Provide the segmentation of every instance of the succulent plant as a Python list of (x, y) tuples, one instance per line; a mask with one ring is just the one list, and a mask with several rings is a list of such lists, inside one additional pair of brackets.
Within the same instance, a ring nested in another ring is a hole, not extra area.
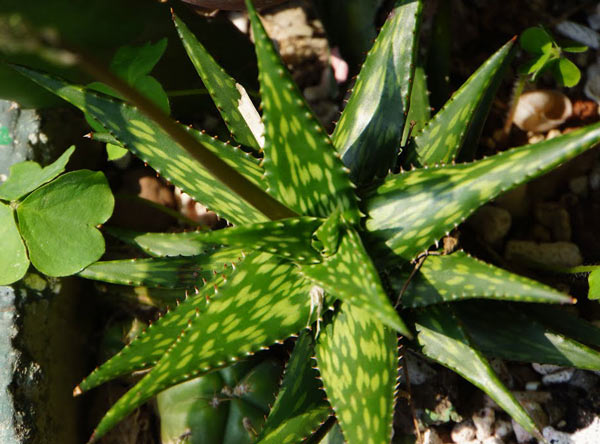
[[(260, 72), (262, 121), (242, 87), (224, 72), (177, 17), (173, 17), (183, 43), (234, 138), (247, 148), (242, 150), (175, 123), (124, 84), (110, 84), (132, 105), (26, 68), (15, 68), (100, 122), (106, 130), (104, 137), (132, 152), (173, 183), (229, 221), (234, 226), (213, 232), (161, 233), (121, 233), (121, 237), (150, 255), (145, 259), (96, 262), (79, 274), (84, 277), (122, 284), (178, 289), (188, 297), (77, 386), (76, 395), (118, 376), (141, 369), (150, 371), (108, 411), (91, 438), (96, 440), (138, 406), (168, 388), (228, 366), (271, 345), (298, 335), (279, 393), (256, 442), (298, 443), (337, 421), (347, 443), (383, 443), (391, 441), (399, 361), (398, 336), (430, 358), (455, 371), (488, 394), (532, 435), (541, 436), (535, 423), (491, 368), (487, 356), (600, 370), (600, 355), (589, 346), (600, 343), (598, 330), (581, 320), (560, 324), (560, 311), (539, 304), (571, 304), (574, 299), (549, 287), (478, 260), (461, 251), (449, 254), (432, 246), (481, 206), (512, 188), (550, 170), (600, 142), (600, 125), (594, 125), (538, 144), (514, 148), (475, 162), (471, 160), (496, 88), (512, 55), (513, 41), (509, 42), (480, 67), (399, 153), (409, 108), (412, 115), (425, 115), (426, 102), (422, 81), (413, 82), (421, 7), (421, 1), (398, 1), (367, 57), (349, 101), (332, 136), (327, 135), (306, 104), (277, 55), (250, 0), (247, 0)], [(401, 168), (408, 163), (417, 166), (408, 172)], [(454, 164), (456, 157), (470, 162)]]

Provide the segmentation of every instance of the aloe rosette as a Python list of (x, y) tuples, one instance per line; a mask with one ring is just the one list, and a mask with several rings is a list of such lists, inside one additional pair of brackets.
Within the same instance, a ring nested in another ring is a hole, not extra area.
[[(75, 391), (79, 394), (115, 377), (141, 369), (149, 372), (107, 412), (91, 439), (98, 439), (138, 406), (168, 388), (224, 368), (271, 345), (299, 335), (275, 401), (263, 427), (256, 431), (255, 442), (297, 443), (314, 435), (322, 437), (335, 419), (348, 443), (389, 443), (397, 388), (399, 335), (413, 340), (423, 354), (462, 375), (489, 395), (532, 435), (541, 436), (536, 424), (494, 372), (487, 357), (570, 365), (599, 370), (598, 331), (586, 323), (566, 331), (533, 308), (541, 304), (572, 304), (572, 298), (542, 284), (479, 261), (463, 252), (429, 255), (407, 285), (411, 264), (477, 209), (500, 194), (550, 170), (600, 143), (600, 125), (594, 125), (539, 144), (517, 147), (482, 160), (454, 165), (454, 159), (470, 159), (496, 89), (512, 57), (514, 40), (507, 43), (475, 72), (436, 115), (418, 125), (419, 129), (400, 154), (406, 115), (428, 116), (422, 76), (414, 83), (421, 1), (398, 1), (369, 53), (336, 130), (331, 137), (323, 130), (282, 64), (252, 4), (247, 0), (260, 72), (262, 121), (242, 87), (222, 70), (179, 18), (173, 17), (181, 39), (234, 138), (249, 149), (242, 151), (202, 133), (175, 124), (138, 96), (119, 91), (131, 104), (25, 68), (15, 68), (101, 123), (113, 141), (139, 157), (175, 185), (231, 222), (234, 226), (217, 232), (128, 234), (125, 239), (154, 257), (135, 261), (96, 262), (80, 273), (84, 277), (116, 283), (178, 289), (189, 296), (83, 381)], [(417, 168), (393, 174), (399, 163), (414, 164)], [(477, 317), (492, 311), (500, 314), (487, 324)], [(536, 346), (511, 346), (527, 339)]]

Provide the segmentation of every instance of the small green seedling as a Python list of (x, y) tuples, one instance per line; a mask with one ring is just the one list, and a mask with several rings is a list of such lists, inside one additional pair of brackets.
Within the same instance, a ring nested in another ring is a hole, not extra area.
[(536, 81), (540, 75), (547, 71), (551, 72), (554, 78), (560, 86), (573, 87), (578, 83), (581, 77), (580, 71), (576, 65), (565, 57), (564, 53), (574, 53), (585, 52), (588, 48), (585, 46), (570, 42), (563, 46), (559, 45), (547, 31), (541, 27), (532, 27), (525, 30), (520, 37), (520, 45), (526, 52), (530, 53), (533, 57), (529, 62), (521, 66), (521, 73), (530, 76), (530, 81)]
[[(167, 45), (167, 39), (163, 38), (155, 44), (150, 43), (140, 46), (122, 46), (115, 54), (110, 65), (110, 70), (149, 99), (166, 114), (170, 114), (170, 106), (168, 96), (161, 84), (153, 77), (149, 75), (165, 52)], [(118, 160), (128, 153), (125, 148), (108, 142), (106, 147), (109, 160)], [(121, 98), (112, 88), (100, 82), (94, 82), (88, 85), (90, 89), (104, 93), (114, 97)], [(86, 113), (86, 119), (92, 128), (100, 132), (105, 132), (104, 128)]]
[(588, 47), (571, 42), (561, 46), (556, 41), (542, 26), (528, 28), (524, 31), (519, 39), (521, 48), (533, 56), (533, 58), (519, 67), (519, 75), (515, 85), (510, 107), (503, 130), (505, 137), (509, 134), (517, 104), (527, 81), (535, 82), (544, 72), (549, 71), (560, 86), (571, 87), (577, 85), (581, 77), (580, 69), (572, 62), (564, 56), (564, 52), (577, 53), (586, 51)]
[(86, 170), (73, 171), (58, 177), (64, 170), (69, 159), (75, 148), (71, 147), (54, 163), (44, 168), (32, 161), (21, 162), (12, 166), (7, 180), (0, 185), (0, 285), (7, 285), (24, 277), (30, 262), (40, 271), (49, 276), (64, 276), (78, 272), (101, 257), (105, 249), (104, 239), (96, 226), (105, 222), (113, 212), (114, 199), (103, 173)]

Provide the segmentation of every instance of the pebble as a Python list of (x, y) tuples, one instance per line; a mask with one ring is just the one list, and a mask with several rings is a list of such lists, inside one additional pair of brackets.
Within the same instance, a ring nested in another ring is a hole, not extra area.
[(578, 266), (583, 263), (583, 258), (578, 246), (570, 242), (538, 243), (531, 241), (515, 240), (511, 240), (507, 242), (504, 256), (507, 261), (514, 261), (525, 265), (530, 264), (538, 264), (553, 267), (557, 267), (566, 268)]
[(498, 418), (494, 426), (494, 436), (499, 438), (504, 439), (508, 437), (513, 433), (513, 429), (512, 424), (509, 420), (504, 420), (506, 419)]
[[(559, 204), (554, 202), (543, 202), (535, 205), (534, 212), (535, 219), (541, 224), (550, 229), (552, 232), (553, 239), (557, 241), (570, 241), (572, 232), (570, 220), (570, 216), (566, 209)], [(584, 186), (586, 181), (585, 176), (584, 177)]]
[(532, 363), (531, 365), (534, 370), (539, 374), (544, 375), (544, 376), (561, 370), (565, 367), (557, 366), (559, 365), (548, 364)]
[(495, 436), (491, 436), (482, 441), (482, 444), (504, 444), (504, 441), (500, 438)]
[(568, 382), (572, 377), (575, 371), (575, 368), (567, 368), (557, 372), (545, 375), (542, 379), (542, 384), (547, 385), (560, 384)]
[(484, 242), (490, 245), (497, 245), (502, 241), (510, 229), (512, 222), (512, 218), (509, 212), (505, 209), (490, 205), (486, 205), (475, 212), (475, 214), (470, 218), (468, 223), (477, 233), (482, 238)]
[(472, 420), (469, 419), (456, 424), (453, 428), (451, 432), (451, 439), (456, 443), (464, 443), (469, 441), (473, 441), (476, 437), (476, 428)]
[[(405, 356), (404, 365), (407, 365), (411, 385), (419, 385), (424, 384), (428, 380), (436, 376), (436, 371), (423, 360), (408, 353)], [(400, 372), (400, 377), (399, 381), (402, 385), (404, 382), (404, 372)]]
[(495, 413), (493, 409), (489, 407), (485, 407), (480, 409), (472, 415), (472, 421), (475, 426), (476, 430), (476, 436), (478, 440), (483, 440), (493, 435), (494, 431)]
[(570, 191), (576, 195), (584, 197), (587, 195), (588, 189), (588, 176), (579, 176), (574, 178), (569, 181), (569, 187)]
[(591, 372), (586, 371), (582, 370), (576, 370), (572, 376), (569, 381), (568, 380), (569, 385), (582, 389), (586, 392), (590, 391), (598, 385), (599, 379), (597, 375)]
[(596, 191), (600, 190), (600, 166), (596, 165), (590, 172), (588, 176), (589, 186), (592, 191)]
[(431, 428), (430, 428), (425, 431), (423, 438), (423, 444), (443, 444), (443, 442), (435, 430)]
[(586, 427), (575, 432), (576, 433), (571, 434), (555, 430), (553, 427), (548, 426), (543, 429), (543, 437), (551, 444), (598, 444), (600, 435), (600, 417), (595, 417), (591, 423)]

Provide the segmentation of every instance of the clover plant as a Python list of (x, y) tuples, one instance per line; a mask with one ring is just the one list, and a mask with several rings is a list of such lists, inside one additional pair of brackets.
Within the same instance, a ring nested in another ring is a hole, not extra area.
[(0, 285), (6, 285), (21, 279), (25, 274), (31, 262), (40, 271), (50, 276), (64, 276), (76, 273), (100, 258), (104, 252), (104, 239), (96, 226), (105, 222), (113, 212), (114, 200), (106, 179), (102, 173), (85, 170), (74, 171), (61, 175), (75, 148), (71, 146), (52, 164), (43, 168), (37, 162), (27, 161), (13, 165), (6, 181), (0, 185)]
[[(119, 80), (103, 74), (101, 79), (125, 98), (125, 102), (21, 66), (15, 69), (77, 107), (102, 124), (106, 136), (150, 165), (162, 176), (229, 221), (234, 226), (213, 232), (161, 233), (128, 233), (121, 237), (150, 255), (144, 259), (95, 262), (80, 273), (82, 277), (126, 285), (179, 289), (182, 301), (84, 380), (74, 391), (78, 395), (121, 375), (144, 369), (144, 376), (114, 404), (97, 427), (91, 441), (97, 440), (137, 407), (168, 388), (227, 367), (287, 338), (298, 336), (277, 396), (263, 426), (243, 438), (248, 442), (293, 443), (322, 436), (323, 429), (337, 422), (347, 443), (387, 443), (391, 440), (398, 376), (399, 338), (430, 358), (450, 368), (484, 391), (529, 432), (540, 437), (538, 426), (491, 368), (488, 356), (600, 370), (600, 354), (589, 346), (600, 343), (598, 330), (580, 319), (563, 326), (542, 304), (572, 304), (574, 299), (552, 288), (472, 258), (462, 250), (448, 255), (433, 246), (478, 208), (503, 193), (554, 168), (600, 143), (600, 123), (543, 142), (514, 148), (484, 159), (455, 165), (456, 156), (471, 158), (496, 88), (513, 54), (514, 40), (507, 43), (485, 62), (399, 153), (408, 112), (422, 94), (411, 94), (422, 2), (398, 0), (367, 57), (339, 123), (331, 137), (323, 130), (280, 60), (252, 4), (247, 0), (260, 72), (262, 121), (242, 88), (220, 68), (179, 18), (173, 17), (181, 39), (236, 142), (245, 144), (244, 151), (169, 119), (149, 101)], [(400, 168), (399, 154), (417, 167), (407, 172)]]

